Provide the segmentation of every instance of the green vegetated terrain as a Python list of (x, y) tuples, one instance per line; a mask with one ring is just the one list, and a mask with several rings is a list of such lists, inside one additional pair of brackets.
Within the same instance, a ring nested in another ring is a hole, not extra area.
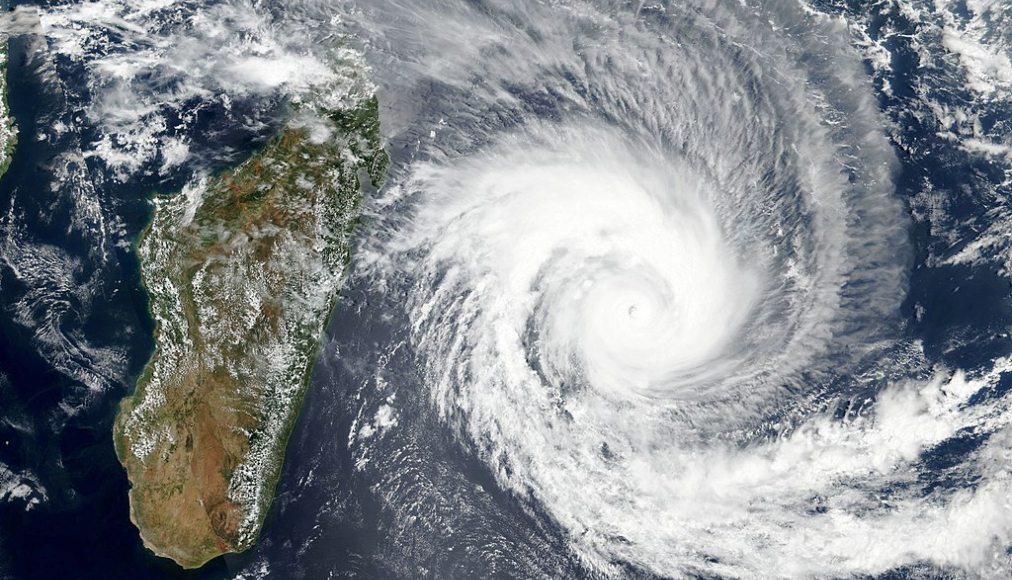
[(6, 67), (8, 60), (8, 45), (9, 39), (0, 32), (0, 178), (4, 175), (9, 167), (16, 147), (18, 134), (17, 127), (11, 114), (8, 102), (8, 88), (6, 78)]

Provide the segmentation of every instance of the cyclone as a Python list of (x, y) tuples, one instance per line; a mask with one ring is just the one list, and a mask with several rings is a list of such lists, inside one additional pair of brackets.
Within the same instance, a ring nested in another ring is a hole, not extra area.
[[(4, 335), (15, 347), (0, 354), (0, 577), (157, 577), (174, 573), (143, 547), (108, 427), (122, 398), (135, 387), (155, 327), (137, 279), (137, 236), (149, 226), (152, 191), (196, 199), (209, 181), (261, 153), (284, 128), (306, 128), (315, 140), (331, 133), (306, 108), (317, 102), (339, 111), (367, 96), (391, 162), (382, 183), (361, 176), (361, 215), (340, 228), (353, 236), (342, 283), (290, 429), (272, 506), (255, 545), (205, 565), (200, 575), (238, 578), (1010, 578), (1012, 573), (1012, 13), (1002, 0), (344, 0), (104, 0), (97, 2), (18, 3), (1, 28), (13, 35), (6, 60), (11, 111), (22, 133), (0, 189), (0, 297)], [(284, 159), (298, 188), (312, 186), (300, 173), (321, 158)], [(334, 153), (357, 167), (360, 146)]]
[[(455, 6), (381, 4), (353, 14), (382, 86), (405, 147), (389, 184), (372, 209), (377, 223), (362, 252), (362, 269), (411, 322), (405, 336), (423, 378), (397, 396), (421, 396), (463, 449), (481, 459), (501, 487), (558, 523), (579, 561), (603, 575), (624, 575), (631, 569), (658, 575), (792, 576), (874, 574), (921, 563), (998, 575), (1008, 570), (1008, 511), (1007, 410), (1000, 402), (969, 410), (966, 401), (989, 380), (931, 367), (905, 331), (901, 313), (912, 256), (909, 218), (894, 192), (897, 163), (858, 57), (848, 48), (844, 23), (806, 13), (800, 5), (529, 3), (517, 6), (493, 2)], [(967, 429), (994, 435), (959, 467), (979, 482), (973, 488), (951, 489), (928, 482), (921, 455)], [(434, 110), (408, 105), (402, 94), (424, 95)]]

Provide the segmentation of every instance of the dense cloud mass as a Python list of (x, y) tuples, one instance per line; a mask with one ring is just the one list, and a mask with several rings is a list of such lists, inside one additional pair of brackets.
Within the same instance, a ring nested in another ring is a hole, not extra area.
[[(564, 528), (572, 550), (595, 571), (618, 574), (626, 564), (658, 574), (799, 575), (873, 574), (922, 562), (997, 573), (1008, 565), (1007, 403), (1001, 399), (968, 407), (969, 398), (991, 383), (934, 366), (904, 331), (900, 310), (912, 256), (906, 233), (911, 221), (895, 193), (897, 166), (872, 89), (841, 20), (798, 13), (798, 7), (674, 6), (627, 12), (616, 5), (553, 5), (366, 9), (375, 36), (396, 44), (390, 58), (418, 76), (408, 86), (436, 83), (451, 106), (395, 176), (380, 207), (406, 201), (411, 215), (384, 220), (389, 230), (369, 247), (370, 275), (404, 277), (410, 345), (423, 369), (420, 385), (445, 426), (486, 463), (501, 486), (531, 500)], [(993, 435), (959, 466), (977, 485), (957, 488), (937, 485), (923, 454), (966, 430)], [(447, 51), (441, 43), (458, 34), (473, 38), (469, 52)], [(377, 70), (380, 85), (400, 82)], [(1008, 363), (985, 375), (996, 379)]]

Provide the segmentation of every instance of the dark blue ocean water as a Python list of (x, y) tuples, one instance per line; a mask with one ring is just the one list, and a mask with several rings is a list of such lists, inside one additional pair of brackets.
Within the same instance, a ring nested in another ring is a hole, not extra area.
[[(156, 175), (123, 186), (102, 178), (104, 167), (89, 160), (79, 170), (93, 186), (107, 226), (105, 238), (73, 208), (82, 195), (79, 184), (63, 182), (53, 188), (53, 159), (95, 137), (84, 124), (79, 131), (41, 141), (34, 138), (59, 119), (71, 123), (79, 114), (77, 99), (53, 90), (28, 39), (14, 38), (7, 76), (11, 89), (10, 104), (22, 135), (12, 166), (0, 182), (0, 236), (12, 241), (0, 247), (9, 255), (0, 265), (0, 463), (12, 472), (30, 474), (40, 503), (28, 510), (24, 501), (0, 496), (0, 579), (223, 578), (265, 566), (279, 578), (315, 578), (353, 574), (363, 577), (412, 577), (411, 570), (424, 570), (433, 577), (523, 576), (515, 562), (579, 577), (581, 568), (561, 554), (556, 562), (537, 559), (547, 546), (564, 555), (564, 542), (550, 522), (518, 507), (514, 498), (500, 492), (482, 463), (462, 453), (438, 425), (419, 424), (408, 435), (419, 465), (416, 487), (438, 487), (448, 497), (484, 505), (481, 518), (463, 513), (456, 522), (482, 532), (497, 531), (512, 543), (500, 562), (465, 551), (449, 552), (439, 537), (389, 537), (394, 522), (385, 520), (374, 494), (383, 476), (356, 472), (346, 443), (357, 410), (349, 401), (370, 378), (375, 351), (399, 325), (398, 319), (373, 319), (356, 307), (370, 300), (365, 283), (352, 284), (336, 309), (305, 406), (291, 441), (276, 501), (265, 524), (262, 542), (248, 554), (219, 558), (198, 571), (187, 572), (145, 550), (128, 514), (127, 479), (114, 454), (110, 431), (119, 401), (129, 393), (152, 348), (152, 327), (131, 243), (150, 217), (149, 193), (179, 189), (186, 174)], [(955, 143), (939, 139), (921, 100), (925, 90), (941, 101), (971, 99), (945, 71), (917, 69), (917, 55), (901, 35), (887, 43), (893, 57), (892, 96), (880, 95), (880, 104), (898, 128), (895, 137), (902, 163), (895, 193), (917, 210), (915, 198), (927, 184), (948, 194), (950, 222), (914, 221), (910, 233), (916, 251), (904, 311), (907, 336), (923, 342), (926, 358), (953, 368), (976, 369), (1012, 351), (1009, 281), (989, 266), (925, 266), (930, 251), (969, 237), (1003, 177), (1001, 166), (964, 153)], [(209, 109), (194, 140), (222, 164), (251, 151), (266, 134), (227, 131), (228, 118)], [(25, 257), (15, 249), (57, 248), (70, 267), (64, 275), (33, 280), (51, 287), (33, 288), (16, 271)], [(939, 471), (963, 457), (982, 442), (969, 433), (934, 450), (923, 460)], [(73, 369), (89, 367), (97, 353), (115, 353), (116, 363), (101, 366), (90, 389)], [(844, 14), (866, 14), (870, 1), (826, 5)], [(1012, 110), (993, 110), (986, 122), (1006, 123)], [(903, 31), (904, 17), (896, 11), (879, 16)], [(984, 398), (1002, 396), (1012, 383), (1007, 379)], [(394, 139), (389, 146), (394, 156), (410, 143)], [(419, 509), (459, 509), (452, 502)], [(968, 482), (938, 480), (937, 485), (962, 485)], [(43, 344), (46, 337), (63, 340), (55, 346)], [(904, 577), (908, 571), (898, 570), (889, 577)], [(408, 360), (390, 362), (410, 369)], [(88, 287), (87, 301), (76, 290)], [(410, 401), (401, 412), (412, 414)], [(58, 74), (73, 75), (69, 66)]]

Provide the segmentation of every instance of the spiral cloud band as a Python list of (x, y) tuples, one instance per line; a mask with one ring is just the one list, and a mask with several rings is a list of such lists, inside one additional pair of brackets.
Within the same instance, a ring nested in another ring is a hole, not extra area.
[[(979, 376), (942, 372), (935, 379), (916, 342), (902, 339), (901, 305), (911, 260), (906, 213), (893, 191), (896, 162), (859, 60), (849, 49), (843, 24), (809, 15), (797, 7), (723, 3), (629, 7), (615, 3), (463, 3), (453, 6), (393, 2), (360, 7), (349, 16), (360, 28), (403, 152), (377, 207), (375, 233), (363, 248), (363, 269), (401, 303), (411, 327), (406, 339), (423, 371), (423, 397), (460, 444), (482, 460), (500, 485), (559, 523), (579, 560), (602, 574), (618, 574), (629, 565), (658, 575), (719, 574), (731, 577), (872, 574), (912, 565), (954, 566), (996, 576), (1008, 571), (1009, 511), (1009, 413), (1004, 403), (966, 404), (1002, 370)], [(977, 486), (955, 489), (933, 484), (921, 470), (923, 454), (966, 430), (989, 433), (989, 440), (952, 469), (977, 478)]]

